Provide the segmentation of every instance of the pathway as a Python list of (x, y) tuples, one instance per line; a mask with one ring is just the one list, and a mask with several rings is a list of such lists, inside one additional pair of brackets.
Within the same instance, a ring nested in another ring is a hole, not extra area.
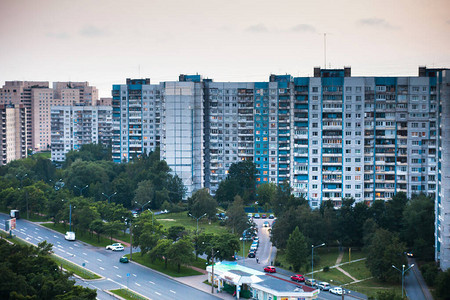
[(344, 270), (340, 267), (341, 263), (344, 253), (345, 252), (341, 251), (340, 252), (337, 259), (336, 258), (335, 268), (353, 280), (353, 283), (358, 281), (358, 279), (357, 279), (351, 275), (346, 271)]

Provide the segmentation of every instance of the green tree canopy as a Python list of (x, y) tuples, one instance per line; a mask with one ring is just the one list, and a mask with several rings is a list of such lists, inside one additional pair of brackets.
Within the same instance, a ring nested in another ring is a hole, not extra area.
[(199, 218), (201, 216), (206, 213), (210, 219), (215, 216), (217, 209), (217, 203), (214, 199), (209, 193), (207, 189), (202, 189), (196, 191), (188, 201), (188, 205), (189, 211), (195, 218)]
[(299, 271), (301, 267), (305, 265), (307, 261), (309, 250), (308, 245), (304, 236), (300, 231), (297, 226), (289, 236), (286, 249), (287, 261), (292, 264), (294, 271)]

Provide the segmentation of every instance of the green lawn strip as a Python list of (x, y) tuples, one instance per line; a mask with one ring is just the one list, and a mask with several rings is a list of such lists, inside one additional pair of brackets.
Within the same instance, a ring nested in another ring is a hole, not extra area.
[(353, 280), (347, 276), (345, 274), (334, 268), (332, 269), (331, 269), (327, 272), (322, 272), (324, 271), (314, 273), (314, 279), (316, 279), (320, 281), (324, 281), (329, 283), (333, 285), (337, 285), (346, 284), (352, 282)]
[[(197, 221), (191, 217), (187, 215), (187, 212), (180, 212), (178, 213), (171, 213), (165, 214), (155, 215), (155, 219), (157, 219), (159, 223), (163, 225), (164, 228), (168, 228), (174, 226), (184, 226), (185, 228), (195, 232), (197, 228)], [(209, 220), (205, 217), (198, 221), (199, 233), (204, 232), (208, 233), (221, 234), (229, 231), (225, 226), (219, 226), (219, 221), (213, 221), (209, 225)]]
[[(140, 264), (170, 276), (173, 277), (181, 277), (199, 275), (203, 274), (190, 268), (182, 265), (180, 269), (180, 273), (178, 274), (177, 265), (173, 264), (169, 261), (166, 269), (165, 269), (163, 260), (157, 259), (152, 263), (148, 255), (141, 256), (141, 255), (138, 251), (137, 253), (133, 253), (132, 260), (133, 261)], [(129, 258), (129, 253), (125, 256)]]
[(360, 280), (372, 277), (371, 273), (370, 272), (366, 266), (366, 260), (361, 260), (363, 261), (359, 261), (346, 264), (341, 266), (341, 268), (357, 279)]
[(394, 290), (396, 294), (400, 296), (401, 294), (401, 284), (396, 284), (384, 283), (380, 282), (373, 278), (371, 279), (365, 280), (357, 283), (351, 284), (344, 286), (344, 288), (359, 292), (368, 296), (369, 297), (375, 297), (377, 296), (377, 292), (389, 291)]
[(190, 264), (193, 266), (201, 269), (206, 270), (206, 268), (208, 264), (206, 260), (199, 257), (198, 256), (197, 260), (195, 260)]
[(121, 297), (125, 299), (149, 299), (134, 292), (130, 290), (126, 289), (117, 289), (115, 290), (108, 290), (112, 293)]
[(97, 279), (101, 278), (101, 277), (94, 273), (75, 264), (55, 255), (52, 255), (52, 259), (60, 266), (62, 265), (62, 267), (66, 270), (75, 274), (84, 279)]

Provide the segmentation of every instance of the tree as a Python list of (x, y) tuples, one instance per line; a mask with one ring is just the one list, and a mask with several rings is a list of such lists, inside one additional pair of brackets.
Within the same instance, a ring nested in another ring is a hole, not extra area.
[(302, 266), (306, 264), (309, 251), (308, 246), (306, 240), (304, 236), (300, 231), (297, 226), (289, 236), (286, 249), (287, 261), (293, 265), (294, 271), (299, 271)]
[(141, 250), (141, 254), (144, 255), (157, 245), (159, 238), (160, 240), (160, 235), (156, 233), (146, 232), (144, 232), (140, 237), (139, 242), (139, 246)]
[(187, 238), (183, 238), (172, 244), (168, 250), (167, 255), (171, 261), (177, 265), (178, 274), (180, 271), (181, 264), (186, 264), (190, 262), (194, 259), (194, 253), (193, 255), (194, 248), (191, 241)]
[(386, 202), (386, 223), (387, 229), (393, 232), (400, 232), (402, 227), (403, 213), (408, 201), (407, 195), (403, 192), (399, 192), (392, 197), (392, 199)]
[(105, 231), (104, 222), (100, 219), (96, 219), (90, 223), (89, 228), (92, 231), (90, 232), (94, 232), (97, 234), (98, 242), (100, 242), (100, 235), (104, 233)]
[(450, 269), (449, 269), (444, 272), (439, 273), (436, 279), (436, 285), (435, 283), (436, 293), (438, 299), (450, 299), (450, 288), (449, 290), (450, 282)]
[(407, 261), (404, 255), (405, 249), (406, 251), (404, 244), (400, 242), (398, 235), (384, 229), (377, 229), (368, 248), (368, 253), (366, 263), (368, 268), (374, 277), (383, 282), (393, 282), (391, 283), (399, 282), (399, 276), (398, 271), (391, 267), (393, 265), (398, 266), (406, 265)]
[(236, 195), (233, 204), (228, 207), (227, 214), (228, 219), (227, 220), (227, 224), (232, 230), (232, 234), (233, 232), (234, 234), (236, 229), (236, 233), (240, 234), (247, 228), (247, 217), (245, 213), (244, 206), (242, 198), (238, 195)]
[(240, 243), (236, 235), (229, 233), (225, 233), (220, 235), (215, 235), (210, 246), (206, 246), (208, 250), (206, 251), (208, 262), (211, 258), (211, 245), (215, 251), (220, 251), (216, 255), (217, 259), (222, 260), (232, 260), (232, 258), (240, 249)]
[(183, 184), (182, 179), (175, 174), (174, 176), (170, 176), (168, 179), (167, 185), (167, 189), (169, 192), (169, 198), (172, 203), (177, 203), (181, 201), (185, 197), (187, 189)]
[(266, 205), (270, 205), (272, 203), (277, 192), (277, 185), (273, 183), (263, 183), (256, 188), (257, 200), (259, 205), (265, 207)]
[(175, 241), (187, 235), (187, 234), (186, 230), (184, 226), (170, 226), (168, 230), (167, 238), (172, 240)]
[(157, 258), (164, 259), (165, 264), (165, 268), (167, 268), (168, 252), (173, 242), (171, 240), (165, 239), (162, 239), (158, 240), (157, 244), (150, 252), (150, 256), (152, 261), (153, 261)]
[(108, 222), (104, 224), (104, 231), (110, 236), (110, 240), (112, 244), (112, 236), (118, 232), (122, 227), (123, 226), (121, 222), (117, 221), (111, 221), (113, 222)]
[(138, 202), (138, 207), (140, 208), (147, 203), (152, 200), (153, 200), (154, 194), (154, 190), (153, 183), (149, 180), (146, 180), (139, 182), (138, 187), (136, 190), (134, 198), (134, 202)]
[(255, 180), (257, 169), (256, 171), (256, 166), (252, 161), (248, 160), (244, 160), (237, 163), (233, 163), (229, 168), (228, 179), (233, 180), (238, 183), (238, 194), (243, 198), (245, 203), (250, 203), (254, 202), (255, 196), (255, 184), (256, 180)]
[(408, 247), (411, 247), (414, 254), (424, 260), (433, 260), (434, 254), (434, 220), (435, 222), (434, 200), (426, 195), (423, 194), (419, 195), (413, 196), (406, 207), (403, 212), (403, 228), (401, 235)]
[(228, 205), (236, 195), (238, 195), (240, 190), (238, 181), (234, 179), (230, 179), (226, 178), (226, 179), (221, 181), (215, 195), (215, 198), (220, 205), (224, 207), (228, 206)]
[(215, 216), (217, 208), (217, 203), (214, 199), (209, 193), (207, 189), (202, 189), (196, 191), (189, 200), (188, 203), (189, 210), (192, 215), (197, 218), (201, 216), (206, 213), (210, 219)]

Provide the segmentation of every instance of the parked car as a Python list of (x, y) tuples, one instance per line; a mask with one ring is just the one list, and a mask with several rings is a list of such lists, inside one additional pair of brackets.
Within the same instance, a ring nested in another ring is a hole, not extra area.
[(258, 247), (256, 244), (252, 244), (250, 247), (250, 250), (255, 250), (256, 251)]
[(254, 242), (255, 241), (258, 241), (259, 243), (259, 238), (260, 237), (257, 236), (253, 237)]
[(270, 223), (267, 221), (266, 220), (263, 224), (263, 227), (270, 227)]
[(261, 216), (263, 219), (267, 218), (267, 215), (266, 214), (262, 214)]
[(292, 281), (300, 282), (304, 282), (305, 280), (304, 276), (300, 274), (295, 274), (290, 277)]
[(120, 243), (115, 243), (111, 245), (107, 245), (106, 248), (106, 250), (120, 251), (124, 250), (124, 248), (122, 244)]
[(309, 278), (305, 280), (305, 285), (311, 286), (313, 287), (317, 285), (317, 283), (315, 279), (311, 279)]
[(270, 214), (269, 217), (269, 219), (274, 219), (274, 217), (275, 219), (274, 214)]
[(260, 217), (261, 216), (257, 213), (255, 213), (253, 217), (256, 219), (259, 219)]
[(252, 213), (248, 213), (247, 217), (250, 219), (254, 216), (253, 215)]
[(272, 273), (276, 273), (276, 268), (273, 266), (268, 266), (264, 268), (264, 272)]
[(329, 291), (330, 287), (330, 284), (326, 282), (321, 282), (316, 286), (320, 289), (324, 291)]
[(255, 258), (256, 256), (256, 252), (254, 251), (249, 250), (251, 251), (248, 253), (248, 257), (251, 258)]
[(68, 231), (67, 233), (66, 231), (65, 238), (66, 240), (71, 241), (75, 241), (75, 232)]
[(120, 258), (119, 261), (121, 263), (128, 263), (129, 261), (129, 259), (125, 256), (124, 256)]
[(342, 295), (343, 291), (344, 290), (340, 287), (334, 287), (329, 290), (330, 292), (331, 293), (337, 295)]

